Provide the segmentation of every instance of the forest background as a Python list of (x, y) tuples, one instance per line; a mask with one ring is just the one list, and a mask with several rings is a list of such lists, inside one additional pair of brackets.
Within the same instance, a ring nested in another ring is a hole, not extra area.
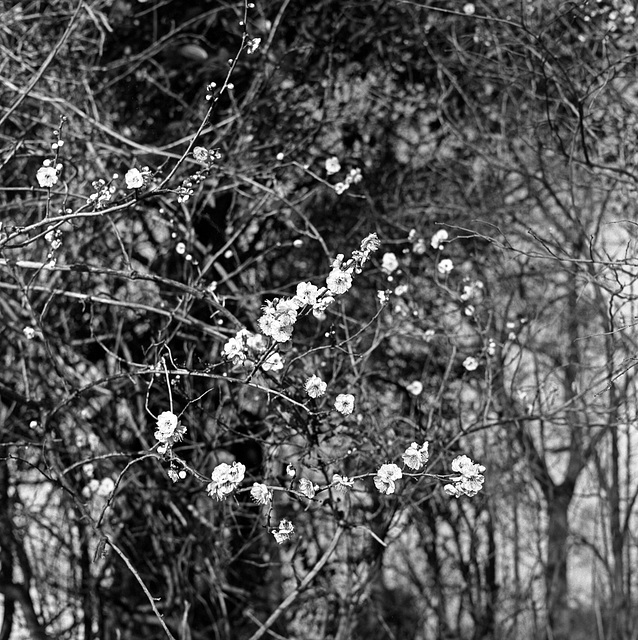
[[(4, 0), (0, 16), (0, 639), (392, 639), (637, 638), (636, 441), (636, 207), (638, 106), (636, 2), (615, 0), (353, 1)], [(484, 466), (485, 486), (475, 495), (451, 495), (462, 454)], [(273, 313), (291, 320), (273, 335)]]

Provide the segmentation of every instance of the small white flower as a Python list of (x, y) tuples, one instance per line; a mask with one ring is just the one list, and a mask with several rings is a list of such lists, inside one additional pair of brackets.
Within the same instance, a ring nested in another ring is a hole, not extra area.
[(212, 471), (211, 480), (206, 489), (209, 496), (218, 500), (223, 500), (234, 491), (239, 484), (243, 481), (245, 472), (245, 466), (241, 463), (233, 462), (232, 466), (225, 463), (220, 464)]
[(419, 470), (425, 465), (426, 465), (429, 459), (429, 443), (425, 442), (421, 447), (414, 441), (407, 450), (403, 453), (402, 458), (406, 466), (414, 470)]
[(314, 317), (322, 321), (325, 317), (325, 311), (329, 305), (334, 302), (334, 297), (331, 295), (325, 295), (313, 305), (313, 310), (312, 312)]
[(255, 482), (252, 487), (250, 491), (250, 495), (253, 500), (259, 505), (265, 505), (269, 504), (272, 500), (272, 494), (268, 488), (265, 484)]
[(441, 229), (432, 236), (430, 244), (431, 244), (432, 248), (437, 249), (443, 249), (443, 243), (447, 240), (449, 236), (448, 232), (445, 229)]
[(475, 5), (472, 3), (466, 3), (463, 7), (463, 12), (467, 15), (474, 15), (475, 11)]
[(496, 343), (493, 339), (489, 339), (487, 348), (487, 352), (488, 356), (494, 356), (494, 355), (496, 351)]
[(409, 288), (407, 284), (403, 284), (398, 286), (397, 286), (394, 292), (395, 295), (400, 297), (401, 296), (408, 292)]
[(374, 483), (378, 490), (383, 494), (389, 495), (395, 492), (395, 481), (402, 478), (402, 470), (395, 464), (383, 464), (379, 469), (374, 477)]
[(352, 276), (349, 272), (343, 271), (338, 268), (333, 268), (326, 280), (327, 287), (332, 292), (339, 295), (348, 291), (352, 285)]
[(334, 188), (335, 192), (339, 195), (343, 194), (349, 187), (349, 185), (343, 182), (340, 182), (335, 184), (333, 188)]
[(135, 189), (140, 188), (144, 186), (144, 177), (142, 173), (136, 168), (130, 168), (125, 175), (125, 180), (127, 188), (131, 189)]
[(444, 259), (439, 262), (437, 268), (439, 273), (443, 275), (450, 273), (454, 269), (454, 265), (451, 259)]
[(306, 380), (305, 387), (306, 393), (312, 398), (317, 398), (322, 396), (326, 393), (327, 385), (318, 375), (314, 375)]
[(264, 336), (260, 334), (254, 334), (245, 330), (241, 330), (237, 335), (241, 333), (245, 339), (245, 343), (247, 348), (258, 354), (264, 353), (268, 347), (268, 342)]
[(243, 341), (236, 337), (232, 337), (223, 345), (222, 354), (229, 360), (231, 360), (235, 365), (240, 364), (245, 360), (246, 356), (244, 349)]
[(165, 411), (158, 416), (157, 423), (157, 429), (153, 435), (160, 443), (158, 450), (159, 453), (163, 454), (177, 442), (181, 441), (186, 432), (186, 428), (179, 425), (178, 418), (175, 414), (170, 411)]
[(335, 486), (335, 489), (339, 491), (344, 492), (352, 488), (354, 484), (354, 480), (344, 476), (335, 473), (332, 477), (332, 482)]
[(27, 340), (31, 340), (34, 338), (35, 334), (35, 330), (31, 327), (28, 326), (23, 328), (23, 333)]
[(381, 243), (376, 233), (371, 233), (362, 240), (360, 247), (362, 252), (367, 255), (378, 250), (381, 245)]
[(290, 463), (289, 463), (286, 468), (286, 475), (291, 478), (294, 478), (296, 475), (296, 470), (294, 466)]
[(450, 484), (446, 484), (443, 488), (446, 493), (451, 496), (456, 498), (461, 497), (462, 493), (459, 488), (455, 485)]
[(290, 539), (294, 531), (294, 525), (289, 521), (285, 519), (280, 521), (278, 530), (273, 530), (272, 533), (277, 543), (280, 544)]
[(192, 152), (195, 159), (200, 162), (207, 162), (209, 159), (209, 151), (205, 148), (200, 146), (196, 146)]
[(262, 364), (261, 367), (264, 371), (278, 371), (284, 368), (284, 361), (279, 353), (271, 353)]
[(296, 294), (293, 299), (301, 305), (308, 305), (313, 306), (317, 301), (319, 290), (317, 286), (307, 282), (302, 282), (297, 285)]
[(257, 37), (251, 39), (248, 43), (247, 48), (247, 53), (248, 55), (252, 55), (259, 47), (261, 42), (261, 38)]
[(420, 238), (414, 244), (412, 250), (416, 255), (424, 255), (427, 249), (426, 243), (424, 239)]
[(325, 168), (328, 175), (333, 175), (341, 170), (341, 166), (337, 157), (335, 156), (328, 158), (325, 162)]
[(389, 275), (395, 271), (399, 268), (399, 263), (397, 258), (394, 253), (388, 252), (383, 255), (381, 268), (385, 273)]
[(355, 400), (354, 395), (350, 394), (339, 394), (336, 398), (334, 405), (335, 409), (343, 415), (348, 415), (352, 413), (354, 408)]
[(36, 174), (36, 177), (40, 186), (44, 188), (49, 188), (55, 185), (58, 181), (58, 177), (56, 169), (52, 167), (48, 166), (44, 166), (39, 168)]
[(299, 479), (299, 491), (305, 496), (310, 499), (315, 497), (318, 486), (313, 484), (311, 481), (305, 478)]
[(423, 385), (419, 380), (414, 380), (406, 386), (406, 390), (412, 395), (416, 396), (420, 395), (423, 391)]
[(477, 359), (471, 356), (468, 356), (463, 362), (463, 367), (468, 371), (473, 371), (477, 369), (479, 365), (479, 363)]

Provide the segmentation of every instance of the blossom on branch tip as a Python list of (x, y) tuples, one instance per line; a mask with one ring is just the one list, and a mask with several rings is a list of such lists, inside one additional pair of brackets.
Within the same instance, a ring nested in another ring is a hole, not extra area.
[(314, 375), (306, 380), (305, 387), (306, 393), (312, 398), (317, 398), (322, 396), (326, 393), (327, 385), (318, 375)]
[(223, 500), (235, 490), (239, 484), (243, 481), (245, 473), (245, 465), (233, 461), (232, 466), (226, 463), (221, 463), (212, 471), (211, 480), (206, 489), (209, 496), (218, 500)]
[(383, 494), (389, 495), (395, 492), (395, 481), (403, 477), (402, 470), (395, 464), (383, 464), (379, 469), (374, 477), (374, 483), (377, 489)]

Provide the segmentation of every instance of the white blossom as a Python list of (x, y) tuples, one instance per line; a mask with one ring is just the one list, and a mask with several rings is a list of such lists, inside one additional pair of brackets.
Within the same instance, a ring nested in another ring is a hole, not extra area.
[(301, 478), (299, 481), (299, 491), (308, 498), (311, 499), (315, 497), (318, 486), (313, 484), (311, 481), (305, 478)]
[(335, 486), (335, 489), (339, 491), (344, 492), (352, 488), (354, 484), (354, 480), (345, 476), (340, 475), (335, 473), (332, 477), (332, 482)]
[(36, 174), (36, 178), (40, 186), (44, 188), (49, 188), (55, 185), (58, 181), (58, 175), (56, 169), (50, 166), (44, 166), (39, 168)]
[(334, 405), (335, 409), (343, 415), (348, 415), (352, 413), (354, 408), (355, 399), (354, 395), (350, 394), (339, 394), (336, 398)]
[(131, 189), (135, 189), (140, 188), (144, 186), (144, 175), (136, 168), (130, 168), (125, 175), (125, 180), (127, 188)]
[(445, 229), (441, 229), (432, 236), (430, 244), (431, 244), (432, 248), (437, 249), (443, 249), (443, 243), (447, 240), (449, 236), (448, 232)]
[(322, 396), (326, 393), (327, 385), (318, 375), (314, 375), (306, 380), (305, 387), (306, 393), (312, 398), (317, 398)]
[(294, 526), (289, 520), (284, 519), (280, 521), (278, 529), (272, 531), (273, 536), (274, 536), (277, 543), (280, 544), (290, 539), (294, 531)]
[(223, 500), (234, 491), (239, 484), (243, 481), (245, 472), (245, 465), (233, 461), (232, 466), (226, 463), (221, 463), (212, 471), (211, 480), (206, 489), (209, 496), (218, 500)]
[(186, 432), (186, 428), (180, 425), (177, 416), (170, 411), (165, 411), (158, 416), (157, 423), (157, 429), (153, 436), (161, 443), (157, 451), (163, 455), (174, 443), (181, 441)]
[(387, 495), (395, 492), (395, 481), (401, 478), (403, 474), (400, 468), (395, 464), (383, 464), (379, 469), (374, 477), (374, 484), (381, 493)]
[(408, 384), (406, 388), (408, 392), (412, 395), (416, 396), (420, 395), (423, 391), (423, 385), (419, 380), (415, 380)]
[(337, 157), (335, 156), (328, 158), (325, 162), (325, 167), (327, 175), (332, 175), (341, 170), (341, 166)]
[(317, 301), (319, 290), (317, 286), (307, 282), (302, 282), (297, 285), (296, 294), (293, 299), (299, 306), (308, 305), (313, 306)]
[(437, 268), (440, 274), (444, 275), (450, 273), (454, 269), (454, 265), (451, 259), (443, 259), (438, 264)]
[(332, 292), (339, 295), (348, 291), (352, 285), (352, 276), (349, 272), (343, 271), (339, 267), (333, 268), (326, 280), (327, 287)]
[(399, 263), (397, 258), (394, 253), (388, 252), (383, 255), (381, 268), (385, 273), (389, 275), (395, 271), (399, 268)]
[(470, 356), (466, 358), (465, 358), (463, 362), (463, 367), (468, 371), (473, 371), (477, 369), (479, 365), (479, 364), (478, 360), (474, 357)]
[(261, 368), (265, 371), (278, 371), (284, 368), (284, 361), (279, 353), (271, 353), (261, 365)]
[(484, 481), (484, 476), (482, 475), (485, 470), (484, 466), (473, 462), (467, 455), (462, 455), (456, 457), (452, 462), (451, 467), (454, 472), (460, 473), (460, 475), (452, 478), (453, 485), (448, 484), (444, 486), (444, 490), (450, 495), (457, 498), (463, 494), (471, 497), (475, 495), (482, 489)]
[(265, 484), (255, 482), (252, 487), (250, 491), (250, 495), (253, 500), (259, 505), (266, 505), (272, 501), (272, 494), (268, 488)]
[(429, 443), (425, 442), (421, 447), (414, 441), (407, 450), (403, 453), (402, 458), (406, 466), (414, 470), (419, 470), (428, 463), (429, 455)]

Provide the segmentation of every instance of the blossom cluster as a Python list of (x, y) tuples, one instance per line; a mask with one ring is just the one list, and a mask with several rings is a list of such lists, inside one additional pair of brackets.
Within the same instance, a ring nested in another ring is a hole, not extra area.
[(467, 455), (462, 455), (455, 458), (452, 462), (452, 470), (460, 475), (451, 478), (453, 484), (448, 484), (444, 486), (444, 490), (450, 495), (456, 498), (465, 495), (472, 497), (480, 491), (484, 482), (484, 477), (482, 474), (485, 470), (484, 466), (473, 462)]
[(253, 333), (245, 329), (242, 329), (226, 342), (222, 349), (223, 355), (235, 365), (244, 365), (249, 362), (254, 363), (263, 359), (260, 366), (265, 371), (277, 371), (283, 368), (284, 362), (279, 353), (275, 352), (270, 353), (264, 358), (268, 350), (268, 346), (267, 341), (263, 335)]
[(326, 280), (326, 287), (320, 288), (309, 282), (298, 283), (295, 294), (292, 298), (277, 299), (266, 302), (262, 309), (263, 313), (258, 321), (260, 328), (264, 335), (271, 337), (276, 342), (287, 342), (291, 338), (295, 324), (300, 314), (310, 310), (317, 319), (322, 319), (328, 306), (334, 302), (335, 296), (345, 294), (352, 285), (353, 275), (361, 272), (363, 265), (369, 258), (372, 252), (376, 251), (380, 245), (377, 235), (373, 233), (364, 238), (359, 249), (353, 252), (351, 258), (345, 262), (343, 254), (339, 254), (333, 262), (330, 272)]

